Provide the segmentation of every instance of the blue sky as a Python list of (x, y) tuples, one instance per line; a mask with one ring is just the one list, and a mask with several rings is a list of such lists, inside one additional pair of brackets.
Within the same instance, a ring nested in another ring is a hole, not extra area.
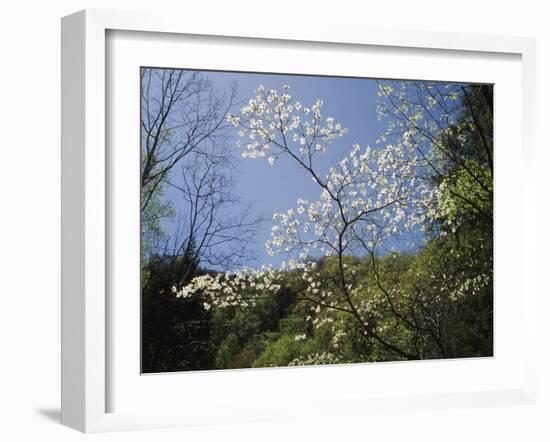
[[(323, 113), (324, 117), (332, 116), (338, 122), (348, 129), (348, 133), (333, 144), (328, 154), (320, 160), (321, 169), (326, 169), (348, 153), (354, 143), (374, 146), (376, 141), (385, 129), (382, 123), (378, 122), (376, 114), (376, 102), (378, 87), (376, 80), (351, 78), (249, 73), (217, 72), (203, 72), (218, 91), (228, 90), (231, 84), (237, 84), (237, 100), (243, 102), (253, 97), (255, 89), (261, 84), (267, 88), (281, 90), (284, 83), (289, 85), (291, 95), (306, 106), (312, 105), (319, 97), (324, 101)], [(255, 214), (271, 218), (271, 214), (295, 207), (298, 197), (313, 201), (319, 198), (319, 189), (312, 181), (310, 176), (305, 174), (294, 164), (288, 160), (279, 161), (272, 167), (265, 160), (240, 158), (240, 151), (236, 151), (239, 171), (235, 193), (240, 196), (243, 202), (254, 202)], [(270, 238), (271, 222), (264, 222), (259, 228), (254, 248), (258, 258), (258, 263), (278, 265), (286, 256), (269, 257), (264, 250), (264, 243)], [(235, 128), (234, 139), (230, 141), (233, 145), (237, 137)], [(169, 199), (171, 194), (167, 192)]]

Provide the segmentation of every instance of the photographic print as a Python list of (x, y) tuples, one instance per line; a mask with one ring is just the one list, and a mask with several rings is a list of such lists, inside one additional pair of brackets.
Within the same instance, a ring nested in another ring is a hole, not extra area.
[(487, 84), (195, 70), (142, 67), (141, 72), (141, 360), (143, 373), (484, 357), (493, 356), (493, 85)]

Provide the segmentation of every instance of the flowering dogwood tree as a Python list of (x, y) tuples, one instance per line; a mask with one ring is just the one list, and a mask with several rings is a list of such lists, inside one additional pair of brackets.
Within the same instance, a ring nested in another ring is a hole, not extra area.
[[(307, 105), (295, 99), (286, 85), (279, 91), (258, 87), (253, 98), (236, 114), (229, 114), (227, 119), (239, 132), (237, 144), (244, 158), (267, 162), (274, 167), (283, 156), (293, 162), (318, 186), (319, 198), (313, 201), (298, 197), (295, 206), (282, 213), (274, 213), (271, 239), (264, 245), (269, 255), (284, 254), (291, 257), (278, 268), (243, 269), (223, 274), (199, 276), (183, 287), (173, 287), (174, 295), (181, 297), (202, 296), (205, 308), (253, 305), (257, 296), (279, 296), (283, 273), (293, 272), (301, 278), (299, 297), (310, 306), (305, 319), (313, 330), (331, 328), (331, 352), (316, 353), (293, 360), (291, 365), (343, 362), (338, 350), (348, 334), (341, 317), (352, 318), (365, 342), (372, 342), (396, 358), (417, 359), (424, 357), (425, 342), (431, 341), (442, 357), (448, 354), (442, 335), (441, 314), (464, 295), (489, 284), (491, 274), (473, 272), (476, 260), (454, 249), (441, 248), (442, 253), (434, 253), (427, 258), (434, 260), (421, 269), (410, 267), (397, 273), (394, 281), (385, 276), (388, 268), (398, 269), (397, 254), (390, 252), (390, 244), (421, 234), (426, 239), (445, 235), (460, 222), (457, 201), (447, 197), (456, 191), (456, 180), (448, 179), (449, 158), (453, 159), (474, 182), (486, 183), (457, 155), (450, 157), (452, 150), (441, 137), (461, 123), (451, 110), (464, 96), (454, 88), (430, 101), (430, 94), (426, 95), (426, 103), (410, 103), (404, 90), (395, 91), (391, 85), (381, 84), (379, 112), (382, 119), (390, 114), (388, 103), (396, 105), (391, 109), (400, 117), (391, 119), (388, 129), (376, 147), (353, 145), (328, 172), (323, 172), (318, 156), (329, 154), (348, 130), (332, 117), (323, 115), (323, 100)], [(411, 338), (406, 342), (394, 338), (392, 328), (397, 325), (405, 327)], [(461, 264), (450, 273), (452, 257), (461, 253)], [(294, 336), (296, 342), (307, 340), (309, 336), (305, 333)], [(359, 258), (369, 266), (357, 265)]]

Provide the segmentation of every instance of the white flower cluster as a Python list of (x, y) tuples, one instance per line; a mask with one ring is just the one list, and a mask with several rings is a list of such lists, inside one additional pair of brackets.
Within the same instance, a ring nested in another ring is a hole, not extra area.
[(227, 119), (232, 125), (239, 128), (239, 139), (236, 144), (243, 147), (242, 156), (248, 158), (266, 158), (270, 165), (274, 165), (279, 156), (285, 152), (290, 152), (301, 160), (308, 161), (316, 152), (325, 153), (333, 140), (346, 134), (347, 130), (340, 123), (336, 123), (331, 116), (323, 120), (321, 110), (324, 104), (322, 100), (318, 100), (312, 105), (308, 107), (297, 101), (290, 95), (288, 85), (283, 86), (283, 93), (273, 89), (267, 91), (261, 84), (256, 90), (255, 96), (240, 111), (239, 115), (228, 114)]
[(208, 274), (195, 277), (190, 283), (180, 288), (172, 287), (172, 292), (178, 297), (189, 298), (195, 295), (200, 295), (203, 302), (203, 306), (207, 310), (214, 306), (221, 308), (238, 305), (244, 307), (251, 305), (255, 305), (257, 296), (263, 291), (274, 293), (278, 292), (280, 289), (279, 281), (280, 277), (280, 273), (270, 266), (262, 266), (261, 270), (248, 267), (240, 269), (233, 273), (219, 273), (214, 275)]
[(339, 356), (331, 353), (325, 352), (320, 353), (316, 353), (305, 356), (298, 357), (290, 362), (288, 366), (297, 366), (320, 365), (334, 364), (343, 363), (347, 362), (343, 360)]
[(417, 178), (418, 159), (409, 156), (406, 149), (399, 145), (392, 145), (382, 149), (362, 148), (355, 144), (348, 155), (341, 160), (337, 166), (331, 168), (323, 179), (319, 178), (320, 195), (318, 200), (311, 202), (298, 198), (296, 207), (272, 216), (275, 223), (271, 232), (272, 238), (266, 244), (267, 254), (287, 253), (297, 248), (306, 247), (319, 250), (323, 254), (327, 255), (364, 248), (371, 250), (385, 239), (410, 230), (423, 223), (428, 216), (438, 216), (435, 212), (438, 206), (433, 203), (439, 199), (440, 189), (427, 181)]
[(343, 331), (345, 330), (337, 329), (336, 327), (332, 327), (332, 331), (333, 333), (331, 341), (332, 348), (336, 350), (340, 348), (342, 340), (347, 336), (347, 332)]

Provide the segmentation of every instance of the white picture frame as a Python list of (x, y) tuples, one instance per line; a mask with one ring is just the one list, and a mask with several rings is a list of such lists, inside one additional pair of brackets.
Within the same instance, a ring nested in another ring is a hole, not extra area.
[[(229, 37), (247, 39), (266, 39), (287, 44), (304, 42), (358, 47), (399, 48), (403, 51), (421, 49), (443, 54), (450, 52), (471, 53), (482, 59), (485, 54), (508, 54), (521, 58), (521, 148), (517, 153), (522, 163), (521, 210), (521, 308), (523, 312), (519, 326), (525, 338), (532, 338), (535, 332), (536, 290), (534, 285), (535, 207), (534, 151), (533, 133), (535, 98), (535, 47), (532, 39), (402, 31), (395, 32), (337, 26), (313, 27), (243, 23), (223, 23), (210, 20), (195, 20), (184, 25), (175, 17), (93, 10), (87, 10), (62, 18), (62, 365), (62, 424), (87, 432), (237, 422), (368, 413), (375, 409), (389, 411), (532, 403), (536, 395), (534, 339), (525, 339), (525, 348), (518, 360), (522, 375), (501, 388), (484, 389), (480, 387), (453, 393), (435, 390), (426, 394), (397, 394), (384, 390), (375, 399), (367, 395), (350, 397), (333, 392), (324, 400), (317, 398), (309, 409), (275, 404), (271, 407), (258, 407), (250, 397), (240, 398), (234, 406), (242, 415), (212, 411), (207, 413), (198, 406), (195, 414), (173, 405), (163, 410), (112, 411), (108, 396), (113, 388), (111, 375), (113, 359), (108, 331), (113, 319), (108, 296), (109, 278), (107, 267), (108, 244), (114, 231), (106, 227), (113, 201), (109, 194), (106, 120), (109, 116), (108, 103), (109, 86), (106, 76), (108, 49), (107, 32), (152, 32), (164, 35)], [(209, 373), (210, 379), (226, 377), (227, 373)], [(298, 371), (285, 371), (286, 379), (300, 375)], [(260, 374), (254, 382), (263, 382), (269, 374)], [(426, 366), (415, 366), (415, 373), (427, 370)], [(176, 377), (164, 375), (168, 386)], [(240, 371), (241, 383), (247, 372)], [(456, 370), (465, 368), (457, 361)]]

